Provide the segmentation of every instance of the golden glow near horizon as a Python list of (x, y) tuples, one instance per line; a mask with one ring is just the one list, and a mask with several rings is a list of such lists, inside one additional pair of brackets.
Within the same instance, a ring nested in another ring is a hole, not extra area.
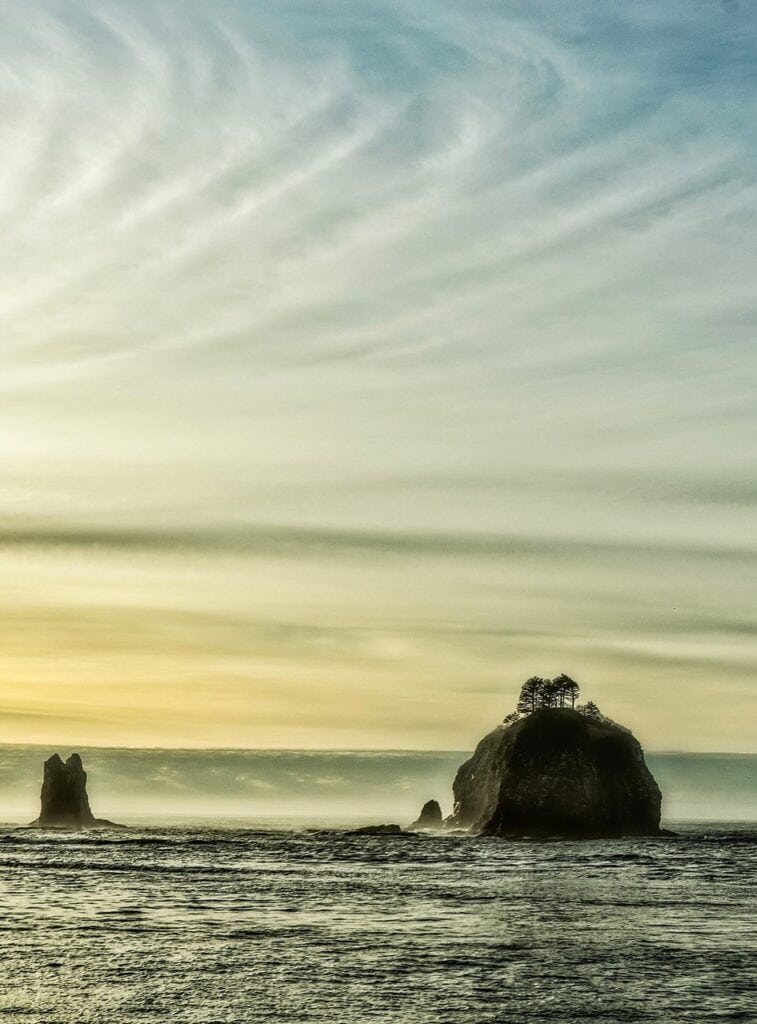
[(310, 3), (124, 4), (43, 1), (3, 8), (0, 314), (0, 710), (3, 742), (161, 746), (465, 748), (509, 710), (526, 675), (570, 672), (605, 711), (654, 749), (757, 750), (757, 545), (755, 297), (749, 252), (757, 223), (754, 70), (738, 57), (757, 24), (756, 12), (641, 4), (615, 13), (593, 4), (516, 6), (369, 3), (364, 10)]

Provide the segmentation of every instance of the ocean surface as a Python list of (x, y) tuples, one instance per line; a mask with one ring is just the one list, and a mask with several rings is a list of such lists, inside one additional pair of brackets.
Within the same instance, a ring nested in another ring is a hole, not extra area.
[(445, 1024), (553, 1022), (692, 1022), (757, 1021), (757, 826), (748, 824), (678, 824), (677, 838), (594, 842), (512, 842), (455, 835), (368, 836), (280, 821), (243, 828), (233, 822), (80, 834), (0, 828), (0, 1020), (5, 1024), (88, 1024), (254, 1022)]

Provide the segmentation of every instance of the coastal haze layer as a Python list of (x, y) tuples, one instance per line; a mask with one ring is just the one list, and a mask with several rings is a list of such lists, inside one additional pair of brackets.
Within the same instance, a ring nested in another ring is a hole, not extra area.
[[(386, 751), (303, 751), (187, 750), (78, 748), (88, 771), (88, 792), (95, 811), (107, 818), (134, 823), (150, 821), (222, 819), (307, 822), (315, 825), (351, 821), (396, 821), (404, 825), (413, 822), (426, 799), (438, 799), (446, 816), (452, 811), (452, 783), (459, 766), (470, 757), (470, 752)], [(757, 821), (757, 755), (646, 753), (647, 763), (663, 793), (663, 821)], [(24, 824), (38, 814), (42, 764), (52, 751), (40, 746), (0, 746), (0, 820)]]

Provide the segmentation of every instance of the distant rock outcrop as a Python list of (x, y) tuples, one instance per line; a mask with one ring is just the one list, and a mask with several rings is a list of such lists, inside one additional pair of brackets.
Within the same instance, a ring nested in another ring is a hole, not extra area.
[(480, 834), (516, 837), (529, 836), (602, 837), (659, 835), (661, 793), (644, 761), (643, 751), (630, 731), (604, 718), (592, 718), (568, 708), (543, 708), (511, 724), (502, 724), (481, 740), (472, 757), (459, 768), (453, 787), (454, 811), (446, 826), (469, 829)]
[(443, 822), (441, 808), (439, 804), (436, 800), (429, 800), (423, 806), (419, 817), (410, 827), (411, 830), (436, 830), (443, 828)]
[(409, 835), (397, 824), (379, 824), (377, 825), (370, 825), (350, 830), (346, 834), (363, 836)]
[(105, 819), (98, 819), (94, 817), (90, 808), (86, 787), (87, 775), (83, 768), (81, 757), (75, 753), (70, 756), (65, 763), (56, 752), (44, 764), (44, 773), (41, 794), (41, 806), (40, 815), (31, 825), (35, 827), (91, 828), (100, 827), (123, 827)]

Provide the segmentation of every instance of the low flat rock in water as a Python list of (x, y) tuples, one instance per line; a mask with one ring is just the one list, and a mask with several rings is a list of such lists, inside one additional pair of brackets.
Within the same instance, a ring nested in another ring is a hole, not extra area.
[(410, 836), (413, 834), (404, 830), (397, 824), (380, 824), (361, 827), (356, 829), (349, 830), (347, 834), (352, 835), (381, 836)]

